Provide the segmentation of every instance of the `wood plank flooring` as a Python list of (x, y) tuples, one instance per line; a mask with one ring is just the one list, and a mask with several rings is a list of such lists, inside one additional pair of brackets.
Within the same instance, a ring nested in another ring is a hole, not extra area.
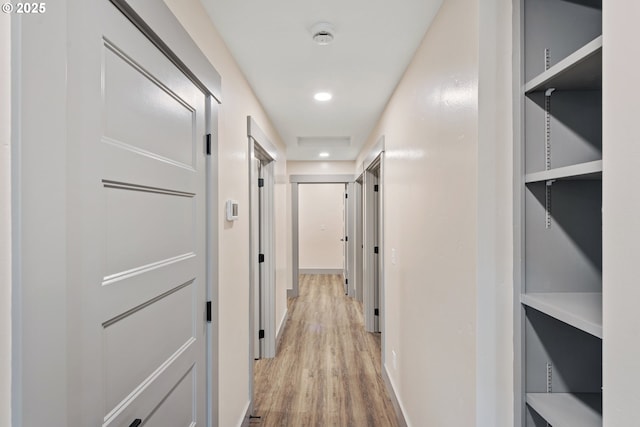
[(255, 382), (254, 415), (261, 418), (252, 420), (251, 426), (332, 427), (398, 427), (395, 413), (381, 376), (380, 335), (364, 332), (362, 304), (344, 295), (344, 289), (341, 275), (302, 275), (299, 288), (300, 294), (297, 299), (290, 301), (287, 324), (276, 358), (255, 361)]

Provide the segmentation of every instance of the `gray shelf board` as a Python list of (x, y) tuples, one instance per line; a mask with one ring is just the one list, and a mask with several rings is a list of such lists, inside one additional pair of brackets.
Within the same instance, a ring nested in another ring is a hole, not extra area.
[(560, 292), (554, 292), (550, 293), (530, 293), (521, 295), (521, 303), (528, 306), (601, 339), (603, 335), (602, 320), (602, 293)]
[(602, 395), (598, 393), (526, 393), (526, 402), (532, 408), (550, 424), (554, 427), (602, 427)]
[(602, 36), (599, 36), (558, 63), (529, 81), (525, 86), (525, 93), (529, 93), (554, 88), (557, 90), (594, 90), (601, 89), (602, 85)]
[(597, 180), (602, 178), (603, 162), (602, 160), (597, 160), (589, 162), (563, 167), (551, 169), (552, 170), (530, 173), (525, 175), (525, 183), (531, 183), (552, 180), (575, 180), (586, 179)]

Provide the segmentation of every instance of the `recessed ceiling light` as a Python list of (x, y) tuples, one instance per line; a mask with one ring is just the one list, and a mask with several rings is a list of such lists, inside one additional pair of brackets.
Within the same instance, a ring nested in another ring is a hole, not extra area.
[(318, 101), (328, 101), (332, 99), (332, 95), (330, 93), (326, 92), (319, 92), (314, 95), (314, 99)]
[(319, 152), (319, 157), (329, 157), (330, 154), (327, 152), (321, 152), (320, 154)]

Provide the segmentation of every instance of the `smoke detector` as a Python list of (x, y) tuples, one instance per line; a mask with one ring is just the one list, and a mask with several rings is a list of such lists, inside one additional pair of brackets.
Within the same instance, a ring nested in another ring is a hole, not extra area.
[(319, 45), (327, 45), (332, 42), (334, 38), (333, 31), (333, 26), (330, 24), (325, 22), (321, 22), (316, 24), (312, 27), (312, 37), (315, 43)]

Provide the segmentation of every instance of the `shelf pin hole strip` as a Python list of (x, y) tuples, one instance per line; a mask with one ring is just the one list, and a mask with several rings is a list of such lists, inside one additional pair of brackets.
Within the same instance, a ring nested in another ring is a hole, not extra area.
[(548, 229), (551, 227), (551, 212), (552, 206), (551, 208), (552, 202), (552, 185), (556, 180), (547, 180), (545, 187), (545, 228)]

